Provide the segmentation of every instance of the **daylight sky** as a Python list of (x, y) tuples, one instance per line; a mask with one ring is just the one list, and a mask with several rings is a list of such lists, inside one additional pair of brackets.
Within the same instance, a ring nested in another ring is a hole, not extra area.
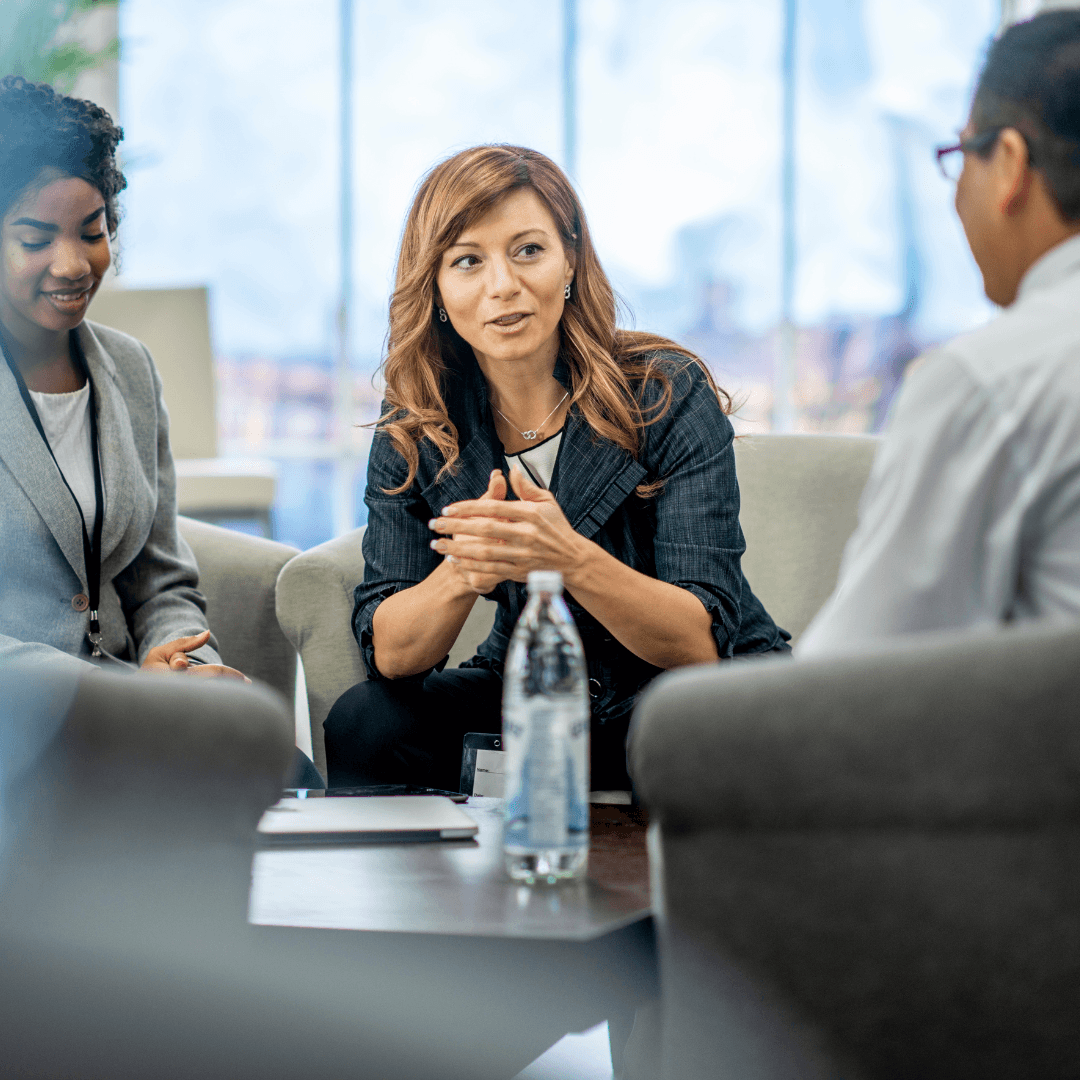
[[(121, 234), (124, 284), (134, 286), (206, 283), (212, 287), (215, 345), (226, 355), (329, 355), (338, 285), (337, 0), (122, 0), (121, 111), (130, 184)], [(604, 265), (633, 308), (654, 292), (706, 276), (733, 284), (736, 319), (751, 332), (771, 326), (779, 310), (780, 0), (580, 0), (578, 185)], [(951, 206), (952, 188), (936, 174), (931, 150), (962, 127), (975, 71), (997, 20), (998, 0), (802, 0), (799, 31), (797, 320), (804, 323), (895, 312), (905, 296), (902, 202), (907, 204), (922, 271), (917, 329), (926, 340), (939, 339), (985, 319), (989, 311)], [(561, 0), (355, 0), (355, 228), (354, 363), (375, 366), (385, 332), (385, 312), (400, 226), (417, 182), (428, 167), (452, 151), (486, 140), (524, 143), (561, 160)], [(648, 328), (678, 336), (680, 311), (655, 307)], [(679, 235), (705, 237), (690, 259)]]

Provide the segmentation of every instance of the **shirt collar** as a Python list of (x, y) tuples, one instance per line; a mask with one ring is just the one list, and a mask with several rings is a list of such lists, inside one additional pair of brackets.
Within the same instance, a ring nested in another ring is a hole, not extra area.
[(1076, 235), (1056, 245), (1037, 260), (1027, 271), (1021, 281), (1016, 297), (1017, 301), (1025, 299), (1033, 292), (1054, 286), (1066, 278), (1080, 271), (1080, 235)]

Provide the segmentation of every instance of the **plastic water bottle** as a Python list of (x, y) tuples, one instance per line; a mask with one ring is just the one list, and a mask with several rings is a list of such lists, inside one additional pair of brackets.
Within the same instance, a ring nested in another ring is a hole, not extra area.
[(562, 597), (562, 575), (553, 571), (533, 571), (528, 574), (528, 601), (514, 631), (504, 666), (503, 737), (506, 760), (504, 860), (511, 878), (529, 883), (557, 881), (582, 875), (586, 869), (589, 838), (589, 703), (584, 653), (574, 622)]

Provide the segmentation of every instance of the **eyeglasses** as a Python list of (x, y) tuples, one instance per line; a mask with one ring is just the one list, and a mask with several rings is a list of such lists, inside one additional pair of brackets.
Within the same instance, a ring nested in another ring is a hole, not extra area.
[[(938, 147), (935, 152), (938, 166), (943, 176), (954, 183), (958, 180), (964, 165), (964, 155), (971, 153), (984, 153), (991, 149), (1001, 133), (1005, 129), (1004, 125), (990, 129), (967, 140), (960, 140), (956, 144)], [(1033, 168), (1035, 164), (1030, 141), (1021, 131), (1021, 136), (1024, 140), (1028, 150), (1028, 166)]]
[(984, 153), (991, 148), (1004, 128), (996, 127), (966, 140), (962, 139), (953, 145), (939, 146), (936, 150), (936, 158), (939, 169), (946, 179), (955, 183), (959, 178), (964, 166), (964, 155), (971, 153)]

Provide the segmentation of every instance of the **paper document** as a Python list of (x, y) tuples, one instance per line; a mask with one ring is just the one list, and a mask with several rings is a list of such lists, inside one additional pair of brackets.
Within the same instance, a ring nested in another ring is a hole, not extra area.
[(504, 769), (505, 751), (478, 749), (476, 753), (476, 762), (472, 794), (479, 796), (503, 797), (505, 784)]
[(283, 799), (266, 811), (258, 825), (258, 833), (262, 839), (274, 842), (310, 843), (469, 839), (479, 831), (476, 822), (450, 799), (440, 796), (376, 796), (372, 797), (341, 797), (314, 799)]

